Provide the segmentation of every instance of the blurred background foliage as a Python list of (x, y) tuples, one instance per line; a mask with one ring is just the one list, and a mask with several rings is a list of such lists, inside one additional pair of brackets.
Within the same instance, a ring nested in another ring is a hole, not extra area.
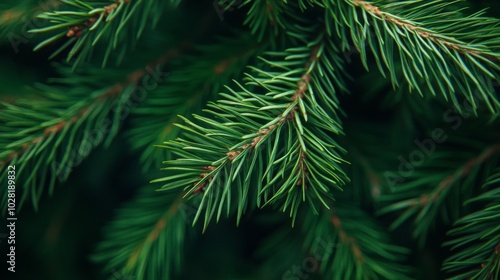
[[(59, 280), (101, 279), (130, 280), (135, 279), (112, 270), (103, 272), (101, 266), (90, 261), (89, 257), (103, 237), (103, 227), (114, 218), (115, 210), (134, 197), (139, 187), (163, 175), (153, 167), (145, 173), (139, 161), (140, 152), (133, 152), (125, 136), (120, 133), (114, 143), (107, 148), (101, 147), (93, 151), (89, 157), (71, 171), (70, 180), (59, 184), (51, 197), (45, 191), (37, 212), (29, 203), (18, 211), (16, 250), (17, 264), (15, 278), (10, 274), (1, 275), (2, 279), (36, 279)], [(240, 226), (236, 228), (234, 219), (223, 220), (217, 224), (211, 225), (205, 234), (194, 237), (186, 246), (182, 272), (178, 279), (200, 280), (215, 279), (277, 279), (269, 272), (265, 253), (260, 252), (278, 228), (289, 226), (289, 220), (283, 215), (262, 215), (273, 212), (269, 210), (260, 210), (244, 217)], [(418, 119), (418, 111), (413, 118), (404, 117), (412, 111), (387, 105), (389, 101), (385, 98), (392, 89), (377, 71), (366, 75), (357, 54), (351, 54), (349, 67), (350, 75), (355, 77), (364, 76), (367, 82), (356, 80), (348, 82), (353, 94), (341, 96), (342, 108), (346, 111), (345, 130), (351, 145), (367, 140), (372, 141), (365, 146), (376, 147), (372, 151), (391, 154), (378, 157), (387, 158), (409, 149), (402, 143), (407, 143), (419, 136), (421, 132), (417, 124), (408, 125), (409, 119)], [(1, 1), (0, 6), (0, 26), (4, 32), (0, 34), (0, 100), (8, 102), (20, 97), (31, 98), (36, 90), (32, 87), (36, 82), (45, 83), (48, 78), (57, 76), (52, 63), (46, 59), (54, 49), (50, 47), (35, 53), (31, 50), (40, 41), (36, 36), (20, 46), (17, 54), (6, 36), (10, 32), (21, 32), (24, 27), (14, 24), (13, 18), (23, 17), (28, 18), (36, 11), (38, 1)], [(241, 26), (245, 11), (227, 11), (224, 15), (224, 20), (220, 21), (211, 2), (181, 1), (182, 12), (172, 12), (170, 16), (177, 16), (180, 20), (173, 26), (167, 26), (168, 21), (160, 21), (156, 32), (167, 37), (183, 36), (198, 32), (195, 44), (212, 43), (215, 35), (232, 34), (234, 26)], [(409, 262), (416, 266), (419, 279), (443, 279), (441, 264), (449, 254), (449, 249), (441, 246), (449, 227), (438, 225), (423, 248), (418, 247), (416, 241), (412, 241), (409, 227), (399, 229), (393, 236), (398, 243), (413, 249)], [(276, 250), (284, 254), (278, 261), (286, 269), (302, 262), (304, 252), (293, 253), (296, 247), (287, 247), (288, 242), (284, 242)], [(488, 15), (500, 17), (500, 2), (495, 0), (465, 1), (473, 12), (489, 6)], [(466, 119), (466, 125), (460, 132), (467, 136), (466, 130), (474, 134), (474, 121)], [(2, 262), (5, 266), (6, 239), (0, 239)], [(294, 242), (293, 235), (300, 235), (300, 228), (288, 229), (292, 236), (281, 240)], [(201, 27), (196, 19), (208, 15), (210, 24)], [(360, 197), (370, 195), (369, 191), (357, 193), (354, 189), (346, 194)], [(409, 109), (414, 103), (411, 98), (421, 98), (414, 94), (406, 96)], [(384, 215), (383, 222), (388, 226), (394, 217)], [(350, 175), (353, 185), (360, 183), (354, 172)], [(441, 120), (432, 120), (436, 126), (443, 125)], [(316, 273), (307, 279), (321, 279)], [(387, 161), (381, 164), (394, 166), (394, 162)], [(373, 205), (364, 205), (364, 209), (373, 209)], [(128, 119), (123, 126), (131, 125)], [(4, 226), (0, 233), (7, 232)]]

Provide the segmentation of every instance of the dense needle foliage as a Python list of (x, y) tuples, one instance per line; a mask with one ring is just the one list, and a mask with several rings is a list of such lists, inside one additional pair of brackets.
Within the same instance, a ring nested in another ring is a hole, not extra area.
[(18, 279), (500, 279), (500, 95), (500, 5), (494, 1), (426, 0), (293, 0), (223, 0), (203, 3), (190, 0), (36, 0), (8, 1), (0, 3), (0, 151), (0, 176), (3, 217), (7, 209), (7, 167), (16, 165)]

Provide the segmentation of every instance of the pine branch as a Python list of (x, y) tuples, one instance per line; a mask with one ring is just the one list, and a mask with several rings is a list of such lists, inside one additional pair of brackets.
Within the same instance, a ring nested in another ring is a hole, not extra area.
[(247, 0), (241, 5), (249, 5), (251, 2), (251, 6), (248, 12), (244, 23), (250, 27), (252, 34), (256, 34), (258, 41), (262, 41), (265, 35), (268, 35), (271, 39), (272, 43), (276, 37), (282, 33), (279, 31), (285, 30), (290, 23), (284, 16), (293, 14), (288, 7), (283, 1), (267, 0), (259, 0), (253, 1)]
[[(297, 228), (290, 228), (289, 223), (282, 220), (283, 215), (277, 214), (273, 215), (268, 215), (264, 226), (271, 225), (276, 229), (264, 240), (263, 243), (259, 245), (255, 254), (258, 258), (263, 260), (255, 274), (253, 275), (253, 279), (294, 279), (293, 274), (297, 268), (307, 260), (308, 264), (307, 271), (299, 270), (299, 280), (301, 276), (304, 279), (309, 276), (307, 272), (311, 271), (315, 273), (317, 269), (317, 263), (322, 260), (324, 250), (331, 250), (335, 245), (329, 239), (323, 238), (318, 241), (323, 246), (317, 255), (313, 254), (309, 256), (307, 250), (303, 248), (303, 238)], [(306, 279), (318, 279), (309, 277)], [(276, 227), (280, 224), (284, 226)]]
[(490, 190), (474, 198), (468, 200), (465, 204), (476, 204), (481, 203), (482, 209), (464, 216), (455, 223), (453, 229), (447, 233), (455, 238), (445, 243), (444, 246), (451, 246), (452, 251), (456, 253), (448, 258), (443, 265), (443, 270), (454, 276), (448, 279), (498, 279), (500, 276), (500, 227), (498, 224), (498, 217), (500, 217), (500, 170), (497, 169), (495, 174), (489, 177), (483, 188)]
[[(180, 47), (169, 50), (160, 57), (143, 68), (135, 69), (129, 72), (124, 71), (106, 72), (107, 81), (96, 83), (95, 76), (101, 76), (98, 69), (84, 73), (77, 74), (66, 68), (60, 68), (64, 77), (73, 77), (69, 79), (53, 79), (54, 86), (41, 85), (37, 86), (42, 92), (43, 101), (34, 103), (30, 100), (20, 100), (13, 104), (2, 103), (3, 107), (0, 111), (1, 135), (0, 142), (6, 149), (0, 153), (0, 180), (4, 179), (7, 172), (2, 172), (10, 165), (16, 165), (18, 178), (24, 181), (18, 181), (18, 186), (23, 186), (23, 191), (19, 207), (30, 197), (36, 209), (45, 184), (52, 194), (57, 179), (65, 181), (73, 167), (77, 166), (94, 148), (103, 143), (108, 146), (116, 135), (123, 119), (124, 110), (128, 110), (126, 104), (136, 86), (144, 76), (158, 69), (169, 60), (180, 53), (184, 45)], [(2, 201), (2, 208), (6, 207), (7, 198)], [(3, 192), (1, 196), (6, 197), (8, 192)], [(110, 85), (109, 80), (118, 82)]]
[(184, 203), (181, 195), (164, 192), (156, 192), (149, 186), (142, 189), (139, 195), (131, 202), (120, 209), (114, 221), (104, 230), (105, 234), (104, 241), (100, 243), (92, 259), (96, 262), (101, 263), (105, 266), (104, 271), (118, 270), (120, 274), (137, 279), (169, 279), (179, 272), (181, 265), (184, 241), (189, 230), (186, 214), (183, 210)]
[[(408, 253), (408, 249), (391, 244), (389, 235), (370, 217), (360, 209), (343, 204), (334, 206), (332, 211), (326, 212), (318, 216), (309, 215), (304, 222), (303, 231), (307, 233), (305, 244), (306, 248), (321, 261), (319, 271), (328, 279), (411, 279), (411, 269), (402, 263)], [(321, 244), (318, 240), (336, 245), (327, 250), (320, 248)]]
[(427, 89), (435, 96), (440, 93), (460, 110), (463, 106), (458, 102), (457, 95), (463, 95), (470, 103), (475, 112), (479, 102), (483, 102), (493, 114), (500, 108), (500, 102), (493, 88), (493, 82), (500, 79), (499, 49), (500, 43), (497, 36), (500, 26), (500, 20), (484, 17), (482, 11), (466, 17), (459, 11), (449, 11), (457, 1), (401, 1), (395, 4), (391, 1), (379, 0), (370, 2), (358, 0), (345, 0), (343, 1), (323, 1), (328, 13), (326, 27), (330, 33), (335, 32), (340, 39), (344, 50), (351, 50), (351, 43), (359, 52), (364, 65), (368, 70), (368, 59), (367, 52), (371, 51), (379, 69), (384, 75), (387, 69), (393, 85), (398, 86), (399, 82), (396, 76), (398, 69), (397, 64), (401, 63), (401, 69), (410, 91), (415, 88), (422, 96), (424, 92), (419, 82), (423, 79), (427, 84)]
[(36, 14), (46, 10), (53, 9), (59, 5), (59, 0), (53, 0), (37, 1), (37, 4), (30, 0), (19, 0), (17, 1), (7, 0), (0, 3), (0, 41), (7, 41), (11, 44), (16, 54), (19, 50), (19, 45), (27, 43), (33, 35), (27, 33), (28, 26), (39, 25), (40, 21), (30, 21)]
[(67, 62), (76, 57), (74, 63), (75, 67), (80, 63), (86, 60), (91, 56), (93, 48), (101, 41), (107, 42), (105, 47), (106, 51), (101, 65), (105, 66), (110, 55), (114, 52), (120, 53), (122, 58), (128, 47), (132, 46), (140, 37), (147, 27), (153, 28), (159, 20), (162, 10), (162, 1), (156, 0), (123, 0), (109, 1), (113, 3), (76, 1), (72, 0), (61, 0), (65, 5), (58, 11), (41, 13), (37, 18), (47, 20), (52, 24), (48, 26), (31, 30), (30, 33), (57, 33), (35, 46), (36, 51), (65, 37), (65, 43), (54, 52), (50, 59), (58, 55), (66, 49), (72, 46), (67, 56)]
[[(415, 228), (413, 234), (420, 239), (421, 243), (425, 242), (428, 232), (437, 219), (439, 214), (443, 218), (445, 223), (456, 220), (462, 211), (462, 203), (468, 198), (472, 196), (476, 182), (482, 182), (480, 169), (491, 170), (490, 166), (494, 163), (494, 158), (497, 157), (500, 150), (500, 145), (496, 144), (487, 148), (479, 154), (467, 160), (455, 170), (450, 169), (449, 158), (443, 155), (451, 155), (449, 152), (445, 152), (441, 155), (435, 155), (435, 159), (425, 166), (434, 172), (432, 176), (426, 176), (425, 169), (413, 173), (410, 180), (394, 188), (394, 192), (381, 196), (380, 201), (389, 201), (394, 202), (390, 205), (385, 207), (378, 212), (381, 214), (398, 211), (403, 211), (390, 227), (393, 229), (399, 227), (403, 222), (414, 217), (414, 224)], [(390, 174), (390, 180), (396, 181), (400, 179)], [(461, 154), (456, 153), (462, 157), (468, 154), (462, 150)], [(442, 168), (445, 167), (443, 171), (438, 171), (437, 168)]]
[[(143, 170), (148, 170), (152, 164), (158, 166), (163, 160), (169, 156), (165, 149), (159, 149), (153, 145), (176, 138), (180, 129), (173, 124), (182, 120), (177, 115), (186, 115), (200, 112), (205, 100), (213, 100), (222, 86), (232, 76), (239, 73), (251, 56), (262, 47), (255, 44), (254, 38), (245, 33), (236, 38), (219, 40), (216, 44), (193, 48), (198, 53), (170, 64), (170, 69), (179, 69), (171, 71), (165, 86), (160, 87), (148, 93), (148, 98), (143, 101), (140, 106), (132, 111), (132, 126), (128, 132), (130, 142), (134, 150), (140, 151)], [(206, 69), (213, 69), (211, 72)]]
[[(500, 62), (499, 57), (491, 54), (486, 50), (477, 49), (463, 43), (464, 42), (457, 41), (452, 38), (444, 38), (435, 32), (432, 32), (420, 26), (416, 23), (408, 20), (403, 20), (392, 14), (382, 11), (376, 6), (368, 2), (360, 0), (352, 0), (353, 5), (360, 7), (381, 19), (385, 20), (389, 23), (397, 25), (400, 28), (404, 28), (415, 32), (420, 38), (427, 38), (435, 44), (442, 45), (450, 50), (456, 50), (463, 55), (470, 55), (487, 59), (494, 63)], [(430, 3), (426, 5), (431, 5), (434, 3)], [(453, 2), (451, 2), (446, 5), (449, 5)]]
[[(335, 70), (339, 65), (335, 55), (336, 47), (329, 41), (317, 37), (306, 47), (293, 48), (284, 53), (269, 54), (284, 60), (272, 61), (264, 60), (265, 64), (281, 71), (271, 72), (264, 69), (251, 68), (257, 76), (248, 75), (247, 87), (238, 84), (241, 91), (230, 90), (232, 94), (219, 94), (224, 99), (209, 105), (210, 109), (205, 112), (215, 119), (195, 115), (197, 123), (185, 119), (186, 125), (178, 125), (185, 131), (178, 140), (165, 143), (164, 147), (177, 154), (179, 158), (165, 162), (171, 175), (154, 181), (165, 182), (164, 189), (184, 189), (190, 197), (201, 194), (202, 202), (194, 222), (205, 211), (205, 228), (217, 210), (217, 220), (225, 209), (227, 216), (231, 211), (231, 202), (236, 200), (238, 221), (246, 208), (250, 192), (256, 192), (256, 205), (260, 207), (281, 202), (283, 211), (290, 209), (290, 215), (295, 218), (301, 201), (307, 200), (312, 206), (316, 199), (325, 206), (324, 197), (331, 197), (331, 190), (340, 187), (347, 179), (338, 165), (343, 162), (337, 151), (343, 152), (332, 140), (329, 134), (338, 134), (340, 129), (336, 115), (337, 106), (334, 86), (329, 82), (334, 82), (337, 86), (342, 84)], [(263, 94), (255, 95), (257, 89), (264, 90)], [(305, 69), (298, 71), (299, 65), (305, 65)]]

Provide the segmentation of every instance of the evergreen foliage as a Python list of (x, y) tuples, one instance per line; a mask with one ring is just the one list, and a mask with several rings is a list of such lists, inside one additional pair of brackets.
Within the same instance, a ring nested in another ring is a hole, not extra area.
[(484, 188), (489, 190), (476, 197), (469, 199), (466, 204), (476, 203), (481, 202), (485, 203), (484, 209), (473, 212), (456, 221), (454, 227), (448, 234), (454, 236), (460, 235), (461, 236), (444, 244), (452, 247), (453, 251), (463, 247), (461, 251), (449, 257), (446, 261), (443, 268), (448, 271), (455, 273), (462, 272), (452, 278), (459, 279), (465, 278), (476, 279), (499, 278), (500, 274), (500, 261), (498, 257), (499, 244), (500, 240), (500, 229), (495, 217), (498, 217), (500, 202), (499, 189), (493, 187), (498, 184), (499, 176), (498, 169), (496, 172), (487, 179)]
[[(500, 62), (500, 4), (482, 1), (472, 3), (458, 0), (297, 0), (224, 0), (201, 4), (195, 1), (123, 0), (104, 1), (84, 0), (10, 1), (0, 4), (0, 48), (13, 52), (0, 67), (7, 74), (10, 63), (36, 67), (36, 76), (12, 81), (5, 75), (0, 100), (0, 183), (8, 182), (7, 166), (16, 165), (16, 203), (19, 208), (28, 201), (41, 212), (50, 207), (46, 195), (57, 196), (59, 186), (87, 182), (96, 170), (109, 170), (99, 178), (113, 178), (98, 191), (88, 185), (82, 189), (108, 198), (107, 225), (101, 227), (88, 258), (102, 271), (98, 279), (363, 279), (498, 279), (500, 275), (500, 168), (499, 100)], [(247, 258), (234, 257), (229, 245), (204, 251), (197, 246), (224, 238), (230, 244), (229, 227), (239, 227), (256, 247)], [(213, 269), (227, 260), (242, 270)], [(9, 193), (2, 186), (2, 211), (7, 209)], [(126, 186), (131, 186), (127, 197), (114, 204), (113, 194), (127, 193)], [(92, 163), (91, 171), (81, 173), (86, 162)], [(106, 164), (118, 167), (105, 169)]]

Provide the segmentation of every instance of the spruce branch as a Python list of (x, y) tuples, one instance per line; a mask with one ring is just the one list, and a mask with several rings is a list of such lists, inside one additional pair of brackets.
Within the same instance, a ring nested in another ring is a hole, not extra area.
[(38, 44), (34, 49), (36, 51), (65, 37), (65, 43), (58, 48), (49, 59), (54, 58), (66, 49), (72, 47), (67, 56), (68, 62), (75, 57), (74, 67), (90, 57), (93, 49), (99, 42), (104, 41), (106, 50), (102, 62), (104, 68), (111, 54), (116, 51), (122, 57), (128, 48), (134, 45), (148, 26), (154, 27), (159, 20), (162, 10), (162, 1), (156, 0), (117, 0), (112, 3), (62, 0), (65, 5), (58, 11), (51, 11), (40, 14), (38, 18), (47, 20), (52, 24), (48, 26), (30, 30), (31, 33), (49, 33), (51, 37)]
[(460, 11), (450, 11), (458, 1), (432, 1), (428, 3), (420, 1), (401, 1), (395, 4), (391, 1), (379, 0), (370, 2), (358, 0), (345, 0), (343, 1), (325, 1), (321, 3), (326, 9), (328, 15), (326, 25), (330, 34), (335, 33), (341, 39), (343, 50), (349, 50), (353, 47), (359, 51), (364, 66), (368, 69), (368, 51), (372, 53), (379, 69), (384, 76), (386, 69), (394, 86), (400, 86), (396, 73), (401, 70), (410, 91), (416, 89), (421, 95), (425, 94), (419, 81), (425, 81), (429, 92), (434, 96), (441, 94), (458, 109), (463, 109), (456, 96), (463, 95), (476, 111), (479, 102), (483, 102), (493, 114), (500, 108), (500, 102), (492, 84), (500, 79), (499, 48), (498, 34), (500, 23), (497, 19), (484, 17), (482, 11), (465, 17)]
[(304, 246), (311, 252), (318, 252), (320, 243), (316, 242), (320, 238), (336, 245), (334, 250), (322, 250), (321, 262), (319, 271), (327, 279), (411, 279), (411, 270), (402, 262), (410, 251), (405, 248), (392, 244), (389, 236), (376, 221), (359, 208), (350, 206), (346, 204), (335, 204), (330, 211), (325, 211), (318, 216), (309, 215), (304, 220), (302, 228), (306, 235)]
[[(351, 0), (355, 5), (360, 7), (374, 15), (392, 24), (394, 24), (401, 28), (404, 28), (413, 31), (422, 38), (427, 38), (436, 44), (441, 45), (451, 50), (456, 50), (463, 55), (472, 55), (478, 57), (482, 57), (489, 60), (494, 63), (500, 62), (499, 57), (491, 54), (486, 50), (483, 50), (472, 47), (456, 40), (452, 38), (448, 38), (444, 37), (421, 26), (417, 23), (399, 18), (395, 15), (382, 11), (376, 6), (371, 3), (361, 0)], [(430, 3), (426, 5), (433, 5)], [(452, 3), (451, 1), (448, 5)]]
[[(289, 23), (285, 18), (284, 14), (291, 14), (288, 7), (285, 2), (272, 0), (259, 0), (253, 1), (247, 0), (242, 5), (252, 4), (247, 13), (244, 24), (249, 25), (253, 34), (256, 34), (259, 41), (263, 40), (264, 36), (267, 35), (272, 39), (276, 38), (280, 33), (280, 31), (285, 30)], [(272, 43), (275, 40), (271, 40)]]
[(203, 100), (213, 100), (224, 84), (232, 77), (239, 73), (253, 55), (261, 49), (262, 45), (256, 44), (254, 38), (247, 33), (243, 33), (234, 39), (223, 38), (213, 44), (192, 48), (196, 54), (181, 58), (170, 63), (170, 67), (177, 70), (171, 71), (166, 83), (149, 93), (147, 99), (142, 102), (140, 107), (132, 110), (131, 127), (127, 133), (133, 149), (141, 152), (141, 161), (143, 165), (143, 170), (147, 170), (153, 165), (159, 166), (164, 158), (169, 156), (165, 149), (159, 149), (153, 145), (176, 138), (180, 129), (174, 123), (181, 121), (179, 115), (187, 115), (200, 112), (204, 104)]
[[(34, 6), (30, 5), (24, 1), (19, 1), (22, 3), (17, 3), (17, 5), (12, 5), (15, 3), (4, 3), (0, 4), (0, 27), (3, 29), (10, 25), (16, 25), (21, 23), (20, 20), (22, 19), (26, 19), (26, 16), (31, 13), (38, 10)], [(1, 37), (5, 36), (3, 32)]]
[(345, 231), (341, 222), (341, 221), (334, 211), (332, 211), (330, 218), (331, 221), (338, 234), (340, 242), (344, 245), (348, 246), (351, 251), (352, 254), (355, 258), (357, 263), (360, 264), (364, 264), (364, 261), (363, 254), (358, 243), (354, 237), (348, 235)]
[[(30, 100), (18, 100), (13, 104), (1, 103), (0, 118), (2, 136), (0, 141), (6, 149), (0, 153), (0, 171), (4, 171), (8, 165), (16, 165), (19, 178), (24, 180), (17, 185), (24, 187), (19, 207), (30, 197), (36, 209), (46, 183), (51, 195), (57, 179), (64, 182), (74, 166), (78, 165), (93, 149), (102, 143), (108, 146), (116, 135), (121, 124), (126, 102), (134, 90), (139, 81), (152, 70), (156, 69), (180, 53), (185, 46), (183, 43), (179, 48), (170, 49), (154, 61), (147, 63), (146, 67), (129, 71), (117, 71), (113, 74), (106, 76), (111, 80), (117, 80), (116, 84), (108, 85), (109, 81), (96, 83), (95, 76), (100, 70), (78, 73), (78, 77), (69, 69), (61, 67), (62, 75), (67, 77), (71, 75), (73, 79), (53, 79), (54, 85), (37, 85), (41, 92), (42, 101), (34, 103)], [(2, 172), (0, 179), (5, 179), (6, 172)], [(4, 199), (1, 206), (6, 207), (7, 199)], [(4, 191), (1, 197), (6, 198), (8, 192)]]
[(0, 13), (0, 25), (3, 26), (7, 25), (14, 22), (18, 19), (24, 15), (25, 11), (21, 9), (17, 8), (8, 8), (10, 9), (4, 10)]
[(0, 39), (3, 43), (8, 41), (14, 49), (15, 53), (19, 52), (18, 46), (22, 43), (27, 43), (31, 34), (26, 34), (27, 30), (25, 30), (28, 25), (32, 26), (34, 23), (29, 21), (36, 14), (45, 9), (53, 8), (58, 5), (58, 0), (53, 0), (41, 1), (38, 3), (28, 0), (23, 0), (21, 1), (3, 1), (0, 4)]
[(482, 208), (463, 217), (456, 221), (452, 230), (447, 233), (455, 238), (445, 243), (444, 246), (451, 246), (451, 250), (456, 253), (449, 257), (443, 265), (443, 270), (452, 275), (449, 279), (497, 279), (500, 275), (500, 228), (498, 225), (498, 218), (500, 215), (500, 170), (497, 169), (495, 173), (489, 177), (483, 187), (487, 191), (480, 195), (467, 201), (466, 204), (481, 204)]
[[(195, 221), (205, 212), (205, 229), (215, 212), (218, 220), (224, 210), (228, 216), (232, 205), (237, 204), (238, 222), (246, 208), (248, 200), (252, 199), (258, 207), (281, 202), (283, 211), (290, 209), (290, 216), (295, 218), (301, 201), (307, 200), (312, 205), (316, 199), (326, 206), (324, 198), (332, 195), (330, 189), (339, 188), (347, 179), (338, 165), (343, 162), (337, 151), (344, 151), (330, 139), (329, 134), (340, 134), (339, 122), (336, 116), (337, 104), (334, 86), (329, 82), (324, 84), (323, 76), (333, 77), (329, 81), (341, 82), (335, 70), (339, 65), (335, 58), (336, 48), (330, 40), (323, 41), (320, 35), (305, 47), (292, 48), (283, 53), (272, 53), (268, 55), (285, 59), (275, 61), (263, 60), (265, 65), (279, 71), (272, 71), (251, 67), (256, 76), (248, 75), (246, 86), (237, 84), (241, 91), (229, 90), (232, 94), (219, 94), (223, 99), (211, 104), (205, 112), (213, 118), (195, 115), (196, 122), (185, 119), (186, 125), (178, 125), (185, 131), (178, 140), (166, 142), (164, 146), (180, 157), (165, 162), (171, 175), (153, 181), (165, 183), (164, 190), (183, 188), (188, 196), (203, 195)], [(304, 70), (296, 70), (300, 64), (305, 65)], [(256, 90), (264, 90), (263, 94), (255, 94)], [(257, 195), (253, 198), (248, 195), (253, 193)]]
[(114, 221), (104, 229), (105, 237), (96, 249), (92, 257), (93, 261), (104, 264), (104, 271), (117, 270), (122, 274), (131, 276), (135, 279), (171, 279), (180, 269), (184, 244), (190, 228), (183, 208), (184, 202), (182, 195), (165, 192), (155, 192), (150, 185), (141, 189), (137, 197), (119, 210)]
[[(411, 180), (398, 186), (393, 193), (385, 194), (381, 197), (380, 201), (394, 201), (391, 205), (385, 207), (380, 210), (378, 214), (383, 214), (398, 211), (403, 211), (391, 226), (392, 229), (396, 228), (409, 219), (414, 218), (414, 224), (415, 228), (413, 233), (414, 237), (418, 237), (423, 244), (428, 232), (437, 219), (440, 214), (447, 223), (458, 218), (461, 212), (462, 204), (467, 198), (471, 197), (476, 182), (481, 182), (481, 169), (490, 170), (487, 166), (491, 166), (493, 162), (491, 159), (497, 157), (500, 150), (500, 144), (496, 144), (485, 149), (480, 154), (470, 158), (461, 165), (455, 170), (446, 169), (432, 176), (423, 176), (424, 170), (415, 174), (415, 180)], [(446, 164), (445, 157), (436, 156), (436, 160), (427, 165), (436, 172), (436, 166), (440, 167)], [(462, 155), (467, 154), (462, 152)]]

